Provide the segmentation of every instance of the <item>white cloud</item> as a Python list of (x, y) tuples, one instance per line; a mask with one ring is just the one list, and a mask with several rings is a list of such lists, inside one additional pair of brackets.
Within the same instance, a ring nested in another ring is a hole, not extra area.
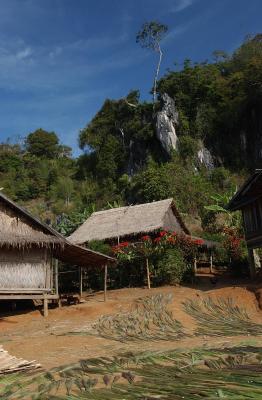
[(49, 52), (49, 56), (51, 59), (55, 59), (58, 56), (62, 54), (63, 50), (61, 46), (58, 46), (54, 48), (55, 49)]
[(21, 50), (16, 53), (16, 59), (19, 60), (23, 60), (31, 56), (32, 54), (33, 53), (31, 48), (29, 47), (27, 47), (22, 50)]
[(178, 25), (178, 26), (170, 31), (169, 32), (163, 40), (163, 42), (164, 44), (168, 42), (172, 39), (173, 39), (178, 36), (186, 32), (194, 25), (195, 21), (193, 20), (186, 23)]
[(177, 4), (173, 7), (172, 6), (171, 12), (175, 12), (174, 13), (183, 11), (184, 10), (192, 5), (194, 0), (179, 0), (175, 3)]

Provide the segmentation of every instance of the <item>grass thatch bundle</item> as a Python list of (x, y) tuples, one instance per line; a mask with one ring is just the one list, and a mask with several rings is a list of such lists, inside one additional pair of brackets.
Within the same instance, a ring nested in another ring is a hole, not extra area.
[(54, 399), (58, 400), (67, 399), (117, 400), (158, 399), (166, 400), (185, 399), (196, 400), (204, 398), (211, 399), (221, 398), (242, 400), (243, 399), (258, 400), (262, 398), (262, 370), (261, 366), (262, 352), (261, 347), (242, 347), (219, 349), (199, 349), (188, 351), (169, 351), (158, 353), (123, 354), (112, 359), (108, 357), (84, 360), (75, 365), (62, 368), (57, 368), (47, 373), (38, 374), (32, 378), (25, 375), (16, 376), (16, 380), (5, 381), (0, 379), (0, 395), (6, 400), (18, 400), (22, 399), (35, 400)]
[(145, 297), (137, 300), (130, 311), (116, 314), (103, 316), (93, 325), (89, 331), (75, 332), (68, 333), (68, 334), (83, 335), (96, 335), (105, 338), (122, 342), (130, 341), (175, 340), (186, 336), (181, 323), (175, 319), (172, 313), (168, 308), (168, 304), (172, 301), (172, 294), (162, 295), (164, 294), (157, 294), (157, 295)]
[(248, 335), (262, 335), (262, 325), (254, 322), (250, 319), (245, 309), (235, 304), (232, 299), (228, 298), (227, 299), (221, 298), (214, 300), (210, 297), (202, 300), (187, 300), (183, 303), (185, 311), (190, 315), (197, 320), (198, 327), (195, 333), (199, 335), (216, 336), (225, 336)]

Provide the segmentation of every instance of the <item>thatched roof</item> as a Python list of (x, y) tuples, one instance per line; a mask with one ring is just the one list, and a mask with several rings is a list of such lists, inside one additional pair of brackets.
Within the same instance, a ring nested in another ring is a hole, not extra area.
[(41, 221), (30, 213), (24, 208), (14, 202), (2, 193), (0, 193), (0, 246), (11, 247), (23, 247), (35, 245), (42, 247), (52, 247), (55, 245), (63, 246), (65, 238), (59, 233), (51, 227)]
[(257, 199), (262, 196), (262, 169), (257, 169), (254, 174), (249, 177), (240, 188), (227, 205), (227, 209), (231, 211), (239, 210), (248, 204), (255, 201)]
[(65, 262), (82, 266), (101, 266), (107, 263), (114, 263), (115, 259), (98, 252), (93, 251), (89, 249), (78, 246), (72, 243), (60, 233), (34, 216), (25, 209), (17, 204), (1, 193), (0, 194), (0, 247), (11, 248), (45, 247), (50, 249), (55, 257)]
[(93, 213), (68, 239), (74, 243), (83, 244), (93, 240), (103, 240), (145, 233), (153, 232), (161, 229), (174, 230), (181, 233), (190, 234), (181, 217), (172, 199), (168, 199), (160, 201), (125, 207), (116, 208), (108, 210)]

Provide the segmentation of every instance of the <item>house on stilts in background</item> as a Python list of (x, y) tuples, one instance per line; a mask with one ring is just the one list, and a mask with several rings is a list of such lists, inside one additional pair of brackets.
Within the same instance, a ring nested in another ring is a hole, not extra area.
[(0, 194), (0, 300), (8, 300), (31, 299), (43, 300), (44, 304), (44, 311), (47, 316), (48, 310), (48, 301), (57, 299), (59, 298), (58, 287), (58, 260), (72, 265), (76, 265), (80, 267), (103, 267), (106, 272), (107, 265), (116, 262), (113, 258), (80, 246), (73, 244), (61, 234), (32, 215), (26, 210), (18, 205), (1, 193)]
[(160, 201), (111, 209), (103, 211), (95, 212), (69, 237), (70, 241), (76, 244), (84, 244), (94, 240), (102, 240), (115, 243), (126, 238), (134, 239), (138, 236), (144, 233), (153, 233), (163, 229), (185, 234), (191, 235), (176, 207), (172, 199), (166, 199)]
[(231, 211), (241, 210), (243, 217), (244, 228), (249, 257), (249, 265), (251, 278), (254, 278), (256, 274), (256, 269), (261, 267), (259, 257), (254, 250), (262, 247), (262, 171), (260, 168), (250, 177), (246, 181), (233, 197), (226, 208)]
[[(172, 198), (148, 203), (116, 208), (103, 211), (95, 212), (74, 232), (68, 238), (71, 242), (80, 245), (85, 245), (94, 240), (101, 240), (114, 245), (124, 240), (136, 241), (143, 234), (156, 234), (161, 230), (174, 231), (178, 234), (189, 236), (196, 239), (200, 239), (191, 236), (190, 232), (183, 220)], [(201, 240), (203, 244), (203, 248), (210, 256), (212, 270), (212, 250), (218, 244), (208, 240)]]

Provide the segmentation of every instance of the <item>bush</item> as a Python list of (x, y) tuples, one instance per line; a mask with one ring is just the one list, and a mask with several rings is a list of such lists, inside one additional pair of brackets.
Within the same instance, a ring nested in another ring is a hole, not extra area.
[(157, 259), (154, 264), (154, 276), (157, 284), (178, 284), (182, 282), (185, 278), (191, 268), (189, 267), (184, 258), (183, 254), (181, 250), (177, 248), (172, 248), (167, 250), (163, 255)]
[(93, 240), (88, 243), (88, 248), (94, 251), (102, 253), (108, 255), (112, 256), (112, 250), (110, 245), (102, 241), (97, 240)]

